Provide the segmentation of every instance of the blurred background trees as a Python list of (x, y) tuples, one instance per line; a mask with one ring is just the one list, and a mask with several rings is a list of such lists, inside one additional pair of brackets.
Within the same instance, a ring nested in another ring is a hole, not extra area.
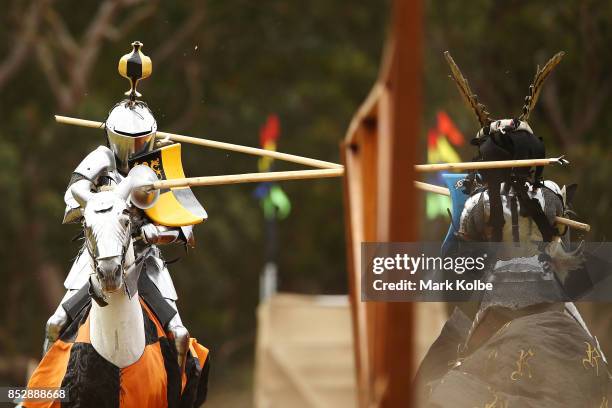
[[(137, 38), (144, 43), (143, 51), (153, 59), (154, 74), (139, 87), (163, 130), (254, 146), (258, 145), (258, 131), (269, 113), (278, 113), (281, 123), (279, 150), (338, 162), (338, 145), (353, 114), (376, 78), (388, 15), (388, 2), (311, 1), (191, 1), (175, 2), (124, 0), (86, 2), (41, 0), (11, 1), (5, 5), (0, 27), (0, 174), (2, 229), (0, 243), (0, 383), (14, 383), (18, 356), (40, 356), (44, 323), (63, 294), (62, 283), (78, 247), (69, 240), (78, 232), (78, 226), (62, 226), (63, 195), (72, 170), (88, 152), (105, 141), (103, 131), (56, 125), (52, 118), (55, 113), (102, 121), (129, 85), (116, 72), (117, 61)], [(610, 56), (612, 4), (602, 1), (507, 1), (479, 0), (464, 2), (428, 0), (426, 4), (425, 85), (426, 94), (423, 138), (439, 110), (445, 110), (469, 139), (478, 129), (471, 113), (463, 104), (449, 76), (442, 52), (449, 49), (493, 117), (517, 117), (537, 66), (561, 49), (568, 53), (548, 81), (530, 125), (544, 139), (550, 156), (565, 154), (572, 163), (570, 169), (546, 168), (546, 175), (563, 183), (580, 183), (575, 207), (580, 219), (593, 225), (589, 240), (606, 240), (610, 223), (612, 155), (608, 133), (612, 130)], [(250, 185), (194, 189), (209, 214), (209, 222), (196, 228), (197, 248), (186, 255), (179, 249), (167, 251), (167, 259), (182, 258), (170, 267), (180, 296), (179, 305), (188, 329), (215, 352), (215, 374), (251, 361), (255, 326), (254, 309), (258, 302), (258, 277), (264, 260), (264, 217)], [(281, 290), (305, 293), (342, 293), (346, 291), (344, 237), (341, 186), (337, 179), (283, 183), (294, 207), (291, 216), (279, 224)], [(187, 175), (209, 175), (256, 171), (256, 158), (189, 146), (183, 149)], [(441, 218), (426, 228), (425, 239), (441, 239), (449, 220)], [(464, 161), (473, 156), (470, 146), (459, 148)], [(293, 168), (277, 161), (276, 170)]]

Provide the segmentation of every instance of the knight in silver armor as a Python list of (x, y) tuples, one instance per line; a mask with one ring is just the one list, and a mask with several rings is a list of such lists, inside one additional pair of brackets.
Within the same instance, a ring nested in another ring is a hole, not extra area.
[[(66, 208), (63, 220), (64, 224), (81, 222), (83, 210), (76, 197), (112, 188), (121, 182), (129, 170), (129, 159), (152, 150), (156, 147), (156, 136), (157, 125), (152, 113), (145, 103), (138, 101), (124, 100), (113, 107), (105, 123), (107, 146), (100, 146), (86, 156), (84, 160), (74, 170), (64, 197)], [(146, 275), (153, 283), (165, 301), (176, 312), (165, 327), (176, 347), (180, 366), (184, 364), (188, 349), (189, 334), (182, 322), (176, 304), (178, 297), (171, 278), (158, 246), (177, 243), (194, 247), (194, 239), (191, 226), (181, 227), (170, 227), (154, 224), (142, 210), (132, 205), (131, 210), (132, 234), (136, 260), (145, 266)], [(68, 321), (68, 316), (63, 304), (70, 299), (89, 282), (90, 275), (94, 273), (92, 260), (87, 249), (82, 246), (64, 283), (67, 291), (56, 311), (47, 321), (44, 348), (45, 353), (58, 337)]]

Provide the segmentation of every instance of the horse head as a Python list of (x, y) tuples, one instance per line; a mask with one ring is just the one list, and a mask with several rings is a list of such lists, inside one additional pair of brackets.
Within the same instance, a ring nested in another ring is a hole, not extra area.
[(83, 209), (83, 226), (85, 238), (85, 245), (90, 255), (93, 272), (90, 278), (90, 283), (94, 292), (103, 304), (107, 294), (123, 288), (130, 297), (136, 292), (136, 284), (139, 272), (135, 270), (133, 244), (131, 231), (132, 227), (130, 207), (134, 205), (140, 208), (148, 208), (154, 205), (159, 195), (159, 190), (145, 191), (142, 186), (149, 186), (158, 179), (154, 172), (146, 166), (135, 166), (126, 177), (112, 190), (97, 192), (83, 192), (77, 189), (73, 189), (73, 195)]

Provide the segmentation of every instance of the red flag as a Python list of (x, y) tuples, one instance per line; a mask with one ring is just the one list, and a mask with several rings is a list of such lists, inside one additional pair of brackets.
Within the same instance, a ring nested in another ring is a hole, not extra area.
[(437, 129), (433, 128), (432, 128), (428, 131), (427, 138), (427, 145), (429, 150), (437, 148), (437, 144), (438, 134)]
[(465, 140), (462, 134), (456, 127), (448, 115), (442, 111), (437, 112), (437, 128), (438, 132), (446, 136), (451, 143), (456, 146), (460, 146), (464, 144)]
[(280, 133), (280, 122), (278, 116), (275, 114), (270, 114), (267, 119), (265, 124), (261, 127), (260, 132), (260, 144), (262, 148), (266, 148), (271, 145), (275, 146)]

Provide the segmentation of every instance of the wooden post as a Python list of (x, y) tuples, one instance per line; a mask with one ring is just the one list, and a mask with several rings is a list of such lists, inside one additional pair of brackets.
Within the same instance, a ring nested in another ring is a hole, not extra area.
[(352, 307), (360, 407), (410, 407), (412, 402), (410, 390), (413, 336), (413, 309), (410, 303), (361, 302), (360, 244), (365, 241), (417, 241), (417, 202), (414, 198), (414, 186), (405, 180), (411, 180), (415, 173), (414, 165), (417, 161), (417, 138), (420, 134), (422, 65), (422, 5), (420, 0), (408, 1), (394, 0), (392, 27), (379, 77), (370, 94), (353, 119), (342, 147), (345, 167), (345, 195), (349, 291)]

